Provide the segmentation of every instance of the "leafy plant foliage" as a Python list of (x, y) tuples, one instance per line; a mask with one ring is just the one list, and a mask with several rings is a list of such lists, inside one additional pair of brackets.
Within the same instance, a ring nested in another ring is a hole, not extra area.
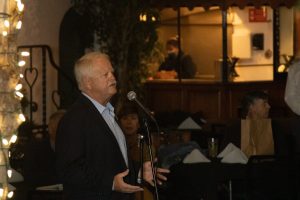
[[(83, 12), (86, 12), (90, 17), (96, 37), (96, 48), (109, 55), (116, 71), (121, 97), (123, 97), (130, 90), (142, 91), (142, 83), (148, 74), (147, 65), (147, 60), (151, 61), (151, 57), (158, 38), (156, 30), (159, 19), (159, 12), (155, 9), (150, 7), (149, 3), (139, 0), (73, 0), (73, 5)], [(141, 16), (145, 16), (142, 20)]]

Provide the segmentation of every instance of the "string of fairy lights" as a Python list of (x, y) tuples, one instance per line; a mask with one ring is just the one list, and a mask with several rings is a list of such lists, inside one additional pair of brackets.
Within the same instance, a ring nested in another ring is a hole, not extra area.
[(16, 142), (17, 138), (17, 130), (20, 124), (25, 121), (25, 116), (23, 115), (20, 102), (24, 95), (22, 93), (22, 66), (26, 65), (22, 58), (24, 56), (30, 56), (27, 52), (18, 53), (16, 44), (18, 32), (19, 32), (22, 26), (22, 18), (24, 9), (24, 5), (21, 0), (1, 0), (0, 3), (0, 200), (3, 200), (8, 198), (12, 198), (15, 188), (9, 184), (13, 175), (13, 170), (10, 165), (9, 159), (10, 155), (9, 148), (11, 144)]

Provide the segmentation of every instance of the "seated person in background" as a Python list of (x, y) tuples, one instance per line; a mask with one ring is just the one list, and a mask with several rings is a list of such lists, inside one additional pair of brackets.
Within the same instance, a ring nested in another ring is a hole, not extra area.
[(191, 136), (192, 136), (190, 131), (184, 131), (181, 136), (181, 139), (183, 143), (187, 143), (191, 141)]
[(44, 135), (38, 134), (31, 138), (25, 150), (24, 157), (24, 178), (26, 183), (29, 187), (29, 189), (34, 189), (35, 187), (55, 184), (59, 183), (56, 173), (55, 164), (55, 148), (54, 143), (57, 127), (60, 120), (66, 111), (60, 110), (51, 115), (49, 119), (48, 128), (48, 135)]
[[(119, 111), (118, 113), (118, 117), (120, 122), (121, 128), (125, 136), (129, 155), (133, 161), (138, 162), (139, 160), (139, 147), (140, 145), (139, 134), (141, 134), (140, 129), (141, 126), (140, 121), (140, 114), (138, 109), (136, 105), (132, 102), (126, 102)], [(150, 160), (148, 151), (146, 146), (144, 146), (144, 161), (146, 161)], [(155, 156), (155, 150), (153, 147), (152, 150), (154, 155), (152, 156)]]
[(285, 96), (285, 101), (289, 107), (293, 112), (299, 116), (300, 116), (300, 52), (299, 54), (294, 62), (290, 67), (288, 71), (288, 78), (286, 83)]
[(48, 130), (50, 142), (51, 148), (52, 146), (53, 151), (55, 151), (55, 143), (56, 133), (59, 122), (64, 115), (66, 111), (64, 110), (59, 110), (55, 112), (50, 116), (48, 126)]
[(228, 143), (232, 143), (238, 147), (249, 157), (253, 155), (288, 155), (288, 148), (286, 138), (280, 130), (280, 128), (274, 121), (269, 118), (269, 112), (270, 106), (268, 102), (268, 95), (261, 91), (253, 91), (246, 94), (242, 101), (243, 118), (240, 120), (230, 124), (225, 135), (222, 147), (224, 148)]
[[(173, 37), (168, 40), (166, 44), (167, 56), (165, 60), (161, 65), (159, 68), (157, 75), (158, 78), (175, 78), (179, 76), (180, 70), (180, 65), (181, 67), (181, 78), (185, 79), (190, 78), (194, 78), (196, 71), (196, 67), (192, 60), (191, 56), (187, 55), (183, 51), (179, 51), (179, 42), (177, 37)], [(179, 55), (179, 60), (178, 58)]]
[[(133, 102), (127, 102), (129, 101), (125, 102), (121, 108), (118, 113), (118, 117), (120, 122), (120, 126), (125, 136), (126, 140), (127, 148), (128, 152), (128, 156), (133, 162), (134, 168), (138, 171), (140, 168), (140, 138), (139, 140), (140, 128), (141, 124), (140, 123), (140, 115), (139, 111), (137, 107)], [(149, 161), (150, 159), (148, 147), (144, 142), (143, 157), (144, 161)], [(145, 188), (144, 189), (144, 197), (148, 197), (152, 199), (154, 199), (153, 198), (150, 192)], [(135, 199), (143, 199), (142, 194), (140, 193), (136, 193), (135, 195)], [(155, 157), (155, 150), (152, 144), (152, 146), (153, 160)], [(146, 136), (145, 139), (146, 141)]]
[(288, 78), (286, 83), (285, 94), (285, 101), (289, 107), (296, 115), (292, 121), (292, 145), (293, 153), (300, 154), (300, 52), (296, 53), (296, 58), (292, 65), (289, 67), (288, 74)]

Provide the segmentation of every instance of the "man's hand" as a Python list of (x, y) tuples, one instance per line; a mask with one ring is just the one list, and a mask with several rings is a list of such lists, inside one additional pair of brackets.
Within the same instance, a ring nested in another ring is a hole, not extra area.
[(128, 168), (127, 170), (123, 172), (116, 175), (115, 174), (114, 181), (114, 191), (125, 193), (132, 193), (136, 192), (143, 191), (143, 188), (142, 188), (138, 186), (131, 185), (124, 182), (123, 178), (128, 175), (129, 171)]
[[(152, 169), (150, 160), (144, 163), (143, 168), (144, 170), (143, 179), (151, 185), (154, 186), (153, 177)], [(162, 174), (165, 173), (170, 173), (170, 170), (161, 168), (155, 168), (156, 172), (156, 179), (158, 184), (161, 185), (162, 183), (162, 181), (166, 181), (167, 179), (167, 177)]]

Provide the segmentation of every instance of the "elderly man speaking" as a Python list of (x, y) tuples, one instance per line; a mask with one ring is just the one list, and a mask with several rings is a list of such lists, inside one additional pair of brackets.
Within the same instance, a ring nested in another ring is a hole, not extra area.
[[(85, 55), (76, 62), (74, 70), (76, 79), (78, 86), (82, 93), (74, 104), (66, 113), (59, 124), (56, 141), (57, 167), (58, 172), (63, 183), (64, 191), (64, 196), (66, 200), (100, 200), (123, 199), (133, 199), (133, 193), (144, 190), (140, 186), (134, 185), (138, 173), (131, 168), (131, 162), (128, 160), (126, 142), (123, 133), (115, 119), (114, 108), (109, 102), (111, 98), (117, 91), (116, 87), (117, 83), (114, 74), (114, 70), (107, 55), (97, 52), (92, 52)], [(153, 185), (152, 170), (150, 162), (143, 164), (144, 169), (143, 177), (145, 181)], [(161, 173), (168, 173), (168, 170), (158, 168), (157, 172), (158, 183), (167, 178)]]

